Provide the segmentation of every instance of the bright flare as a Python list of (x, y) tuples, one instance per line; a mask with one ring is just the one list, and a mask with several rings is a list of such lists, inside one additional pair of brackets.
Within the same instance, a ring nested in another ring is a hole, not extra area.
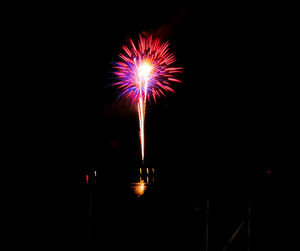
[(153, 68), (151, 64), (146, 62), (142, 62), (142, 63), (138, 68), (138, 75), (141, 81), (142, 84), (142, 82), (147, 83), (148, 79), (149, 75), (150, 76), (152, 69)]
[(182, 72), (183, 67), (170, 67), (175, 61), (175, 55), (169, 52), (169, 43), (167, 42), (161, 43), (159, 39), (153, 40), (151, 35), (147, 37), (139, 36), (139, 37), (138, 45), (137, 47), (130, 38), (130, 47), (123, 46), (124, 54), (119, 55), (121, 61), (114, 64), (115, 71), (114, 73), (119, 81), (114, 83), (120, 91), (120, 95), (131, 101), (131, 103), (137, 105), (139, 120), (141, 153), (142, 161), (144, 162), (145, 137), (144, 130), (146, 107), (146, 100), (153, 99), (155, 103), (157, 97), (165, 96), (165, 92), (175, 92), (170, 86), (175, 82), (182, 82), (172, 75)]

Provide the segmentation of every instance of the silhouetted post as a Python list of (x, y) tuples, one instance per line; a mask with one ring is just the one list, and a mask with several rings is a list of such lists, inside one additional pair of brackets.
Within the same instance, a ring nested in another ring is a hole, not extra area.
[(92, 195), (93, 191), (91, 189), (90, 191), (89, 198), (88, 217), (88, 234), (87, 232), (88, 236), (88, 242), (89, 240), (91, 235), (91, 231), (92, 215), (92, 211), (93, 197), (93, 193)]
[(206, 202), (207, 206), (206, 204), (207, 208), (206, 206), (206, 246), (205, 244), (206, 249), (204, 250), (208, 251), (208, 232), (209, 228), (208, 230), (209, 212), (209, 199), (207, 199), (207, 204)]
[(251, 238), (251, 223), (250, 219), (251, 215), (251, 209), (250, 202), (248, 202), (248, 229), (247, 233), (248, 235), (248, 239), (247, 237), (248, 243), (247, 242), (248, 246), (248, 251), (250, 251), (250, 246), (251, 242), (250, 244)]
[(92, 219), (92, 210), (93, 196), (93, 191), (90, 191), (89, 202), (89, 209), (88, 218), (90, 222)]

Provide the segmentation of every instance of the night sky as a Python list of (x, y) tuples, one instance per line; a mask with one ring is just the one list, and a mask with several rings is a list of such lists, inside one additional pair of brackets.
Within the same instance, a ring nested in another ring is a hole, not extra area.
[(112, 62), (117, 60), (122, 46), (127, 43), (129, 37), (136, 41), (139, 33), (153, 34), (165, 41), (170, 41), (170, 46), (177, 59), (175, 66), (184, 67), (184, 72), (177, 77), (184, 82), (174, 84), (175, 94), (171, 93), (165, 98), (147, 104), (145, 131), (146, 135), (146, 165), (158, 169), (166, 187), (171, 184), (181, 184), (173, 188), (189, 193), (189, 189), (199, 189), (203, 191), (229, 191), (233, 193), (245, 191), (270, 191), (271, 183), (265, 172), (278, 163), (276, 129), (278, 123), (276, 114), (280, 111), (280, 99), (275, 95), (279, 85), (275, 77), (274, 61), (276, 57), (275, 48), (277, 22), (265, 7), (225, 6), (186, 6), (158, 7), (153, 4), (139, 10), (129, 7), (110, 8), (103, 6), (65, 6), (44, 8), (32, 19), (36, 67), (33, 107), (40, 118), (35, 126), (42, 137), (38, 140), (44, 147), (39, 157), (48, 171), (54, 174), (56, 183), (52, 188), (59, 193), (68, 191), (72, 208), (77, 195), (69, 189), (78, 183), (80, 172), (89, 168), (95, 168), (111, 179), (120, 182), (140, 166), (140, 158), (137, 114), (125, 103), (117, 100), (116, 90), (109, 85), (114, 82), (112, 71)]
[(60, 161), (70, 161), (104, 166), (112, 165), (122, 169), (139, 160), (138, 130), (137, 115), (128, 105), (117, 101), (117, 91), (109, 85), (115, 81), (112, 74), (112, 62), (117, 60), (122, 46), (127, 43), (129, 37), (136, 40), (139, 33), (146, 32), (161, 37), (163, 41), (169, 40), (177, 59), (176, 66), (184, 66), (184, 73), (179, 76), (183, 83), (174, 85), (176, 93), (158, 101), (147, 104), (146, 127), (146, 161), (167, 168), (178, 168), (187, 172), (207, 172), (214, 176), (218, 173), (223, 176), (258, 174), (263, 171), (270, 159), (274, 160), (275, 134), (276, 115), (279, 105), (274, 94), (278, 85), (272, 76), (273, 72), (272, 58), (274, 58), (272, 40), (276, 39), (272, 19), (257, 10), (253, 12), (246, 8), (236, 9), (217, 7), (200, 6), (193, 8), (172, 7), (156, 9), (155, 5), (138, 12), (130, 8), (91, 10), (87, 8), (56, 12), (41, 27), (42, 32), (41, 54), (47, 58), (42, 68), (43, 80), (41, 100), (46, 102), (46, 108), (42, 112), (45, 116), (51, 143), (55, 145), (53, 155)]

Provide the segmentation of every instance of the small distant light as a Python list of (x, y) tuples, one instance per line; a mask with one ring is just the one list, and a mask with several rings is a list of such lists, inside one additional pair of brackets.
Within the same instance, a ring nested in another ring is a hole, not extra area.
[(87, 185), (89, 181), (89, 177), (87, 173), (85, 177), (86, 179), (86, 180)]
[(266, 173), (268, 174), (266, 175), (271, 175), (272, 173), (271, 169), (267, 169)]
[(95, 169), (94, 174), (96, 177), (97, 175), (97, 171)]

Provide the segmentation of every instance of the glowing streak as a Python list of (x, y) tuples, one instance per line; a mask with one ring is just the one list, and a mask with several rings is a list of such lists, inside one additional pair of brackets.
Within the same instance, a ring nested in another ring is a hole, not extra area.
[(147, 92), (148, 78), (152, 70), (152, 66), (148, 63), (146, 62), (142, 62), (142, 63), (138, 69), (139, 83), (139, 93), (138, 110), (139, 120), (140, 134), (141, 150), (141, 154), (142, 160), (144, 163), (144, 153), (145, 139), (144, 128), (145, 122), (146, 102)]
[(145, 103), (140, 95), (138, 106), (139, 122), (140, 131), (140, 135), (141, 149), (142, 161), (144, 161), (144, 129), (145, 110)]

